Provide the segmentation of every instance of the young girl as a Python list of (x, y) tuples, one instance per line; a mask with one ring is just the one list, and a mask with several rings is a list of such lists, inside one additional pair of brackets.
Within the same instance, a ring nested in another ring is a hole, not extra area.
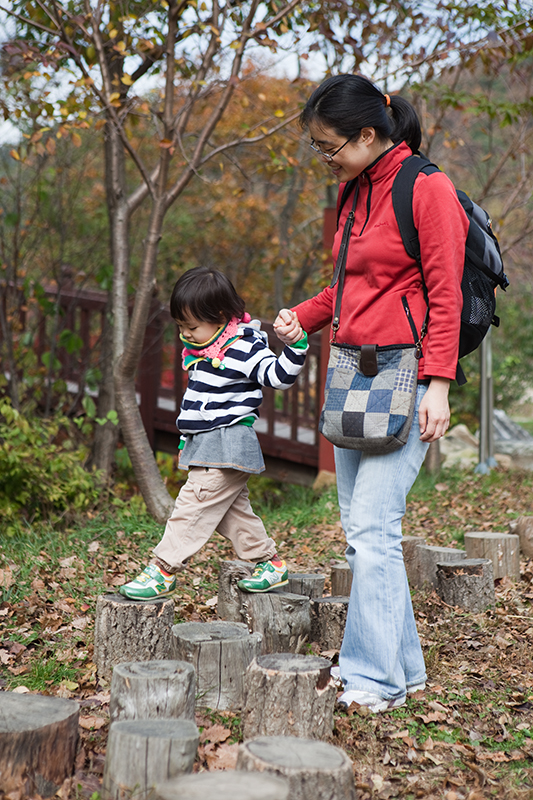
[(176, 587), (175, 574), (209, 539), (215, 530), (230, 541), (240, 559), (257, 562), (252, 577), (239, 582), (239, 588), (251, 592), (264, 592), (288, 582), (287, 566), (277, 555), (275, 542), (268, 536), (262, 521), (253, 513), (248, 496), (247, 481), (250, 474), (263, 472), (264, 464), (259, 442), (253, 427), (262, 399), (262, 386), (285, 389), (294, 383), (303, 366), (308, 347), (306, 334), (300, 328), (278, 358), (268, 347), (266, 335), (244, 310), (244, 303), (227, 277), (216, 269), (198, 267), (187, 272), (176, 282), (170, 301), (170, 311), (180, 330), (180, 338), (183, 344), (183, 366), (189, 373), (188, 385), (182, 400), (177, 426), (182, 434), (180, 446), (180, 467), (189, 469), (188, 479), (179, 494), (162, 539), (153, 551), (155, 558), (135, 579), (120, 588), (121, 594), (130, 599), (146, 600), (170, 594)]

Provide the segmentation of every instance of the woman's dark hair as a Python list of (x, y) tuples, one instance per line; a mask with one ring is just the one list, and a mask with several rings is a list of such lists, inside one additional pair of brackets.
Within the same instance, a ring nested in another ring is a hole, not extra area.
[(419, 118), (413, 106), (405, 99), (397, 95), (391, 96), (389, 106), (386, 96), (369, 80), (363, 76), (350, 74), (341, 74), (327, 79), (314, 91), (301, 113), (300, 122), (303, 128), (308, 128), (310, 123), (334, 129), (343, 138), (358, 138), (362, 129), (366, 127), (374, 128), (379, 139), (383, 141), (390, 138), (394, 143), (405, 141), (414, 153), (418, 152), (421, 141), (421, 130)]
[(218, 323), (226, 322), (236, 316), (239, 320), (244, 316), (245, 302), (237, 293), (233, 285), (226, 275), (214, 268), (202, 267), (196, 267), (183, 274), (176, 283), (172, 292), (170, 302), (170, 312), (173, 319), (182, 321), (189, 315), (200, 321)]

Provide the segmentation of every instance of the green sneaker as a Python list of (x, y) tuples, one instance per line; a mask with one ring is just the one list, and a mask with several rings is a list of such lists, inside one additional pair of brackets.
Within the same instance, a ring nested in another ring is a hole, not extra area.
[(175, 590), (176, 586), (176, 580), (175, 576), (165, 576), (161, 571), (157, 565), (152, 563), (147, 566), (135, 579), (119, 588), (119, 593), (125, 597), (132, 600), (150, 600), (165, 596)]
[(273, 588), (288, 584), (288, 571), (286, 563), (282, 561), (280, 566), (276, 566), (270, 561), (257, 563), (253, 573), (251, 577), (238, 581), (237, 586), (242, 590), (248, 592), (266, 592)]

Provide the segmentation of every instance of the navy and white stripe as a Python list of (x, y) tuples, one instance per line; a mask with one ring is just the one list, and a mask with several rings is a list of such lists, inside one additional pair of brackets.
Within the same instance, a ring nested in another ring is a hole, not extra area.
[(232, 425), (250, 416), (259, 417), (258, 410), (263, 398), (262, 385), (280, 389), (287, 389), (294, 383), (304, 364), (307, 348), (297, 349), (286, 346), (279, 357), (268, 348), (266, 334), (251, 324), (240, 324), (239, 331), (243, 335), (227, 349), (223, 361), (224, 369), (216, 368), (206, 360), (199, 361), (189, 369), (188, 385), (182, 400), (180, 411), (176, 424), (181, 433), (193, 434)]

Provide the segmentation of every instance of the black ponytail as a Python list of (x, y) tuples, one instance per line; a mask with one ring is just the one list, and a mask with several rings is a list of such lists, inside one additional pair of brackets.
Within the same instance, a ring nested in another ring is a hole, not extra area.
[(374, 128), (379, 139), (383, 141), (390, 139), (394, 142), (405, 141), (414, 152), (418, 152), (421, 141), (421, 129), (419, 119), (413, 106), (405, 99), (396, 95), (389, 98), (385, 95), (368, 79), (360, 75), (342, 74), (327, 79), (313, 92), (302, 112), (300, 119), (302, 127), (307, 128), (313, 121), (319, 125), (332, 128), (341, 138), (358, 137), (361, 130), (366, 127)]

